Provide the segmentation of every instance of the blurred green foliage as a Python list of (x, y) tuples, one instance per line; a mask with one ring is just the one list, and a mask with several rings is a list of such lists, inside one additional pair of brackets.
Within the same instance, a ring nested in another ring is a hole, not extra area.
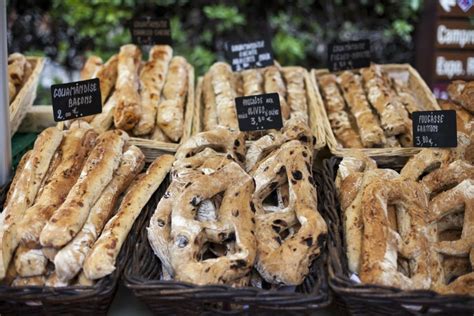
[[(283, 65), (296, 64), (309, 67), (321, 67), (326, 65), (326, 45), (333, 40), (343, 40), (368, 38), (372, 41), (374, 60), (378, 62), (410, 62), (413, 57), (413, 46), (412, 36), (417, 19), (422, 6), (422, 0), (336, 0), (332, 1), (296, 0), (253, 1), (249, 0), (227, 1), (115, 0), (42, 0), (43, 8), (38, 14), (51, 39), (40, 45), (26, 44), (28, 50), (40, 51), (44, 49), (45, 53), (70, 69), (79, 69), (87, 55), (94, 54), (106, 59), (118, 51), (120, 46), (130, 42), (130, 36), (127, 24), (134, 14), (151, 14), (170, 17), (175, 52), (186, 57), (194, 66), (198, 75), (202, 75), (214, 61), (223, 57), (222, 50), (223, 44), (229, 37), (250, 35), (257, 36), (262, 33), (270, 33), (275, 57)], [(25, 6), (25, 2), (36, 3), (32, 0), (24, 1), (10, 1), (9, 13), (19, 13), (18, 7)], [(21, 36), (13, 34), (11, 41), (14, 47), (17, 40), (21, 42)]]

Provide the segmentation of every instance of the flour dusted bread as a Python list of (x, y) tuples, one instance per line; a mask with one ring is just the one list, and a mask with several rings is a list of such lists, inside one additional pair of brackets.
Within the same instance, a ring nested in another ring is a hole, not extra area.
[(64, 133), (63, 139), (58, 151), (60, 157), (58, 165), (51, 175), (34, 205), (26, 210), (25, 214), (18, 227), (18, 234), (22, 244), (29, 246), (31, 248), (40, 246), (39, 238), (42, 230), (52, 215), (61, 205), (78, 178), (84, 162), (90, 151), (95, 144), (97, 134), (89, 129), (74, 128)]
[(106, 132), (99, 136), (97, 145), (93, 148), (82, 170), (78, 180), (69, 193), (64, 203), (54, 213), (42, 231), (40, 237), (40, 241), (42, 246), (62, 247), (67, 243), (79, 232), (87, 218), (89, 211), (100, 195), (102, 191), (111, 180), (115, 171), (119, 164), (123, 148), (128, 136), (119, 130)]
[(46, 266), (48, 261), (41, 250), (42, 249), (30, 249), (24, 246), (19, 246), (16, 251), (14, 261), (15, 268), (17, 273), (20, 277), (27, 277), (40, 276), (46, 274)]
[(145, 64), (140, 72), (141, 91), (140, 92), (143, 112), (140, 120), (133, 130), (134, 135), (140, 136), (152, 133), (156, 124), (157, 106), (160, 101), (162, 91), (168, 72), (169, 63), (172, 57), (173, 51), (171, 47), (167, 45), (154, 45), (150, 51), (150, 56), (149, 61)]
[(467, 82), (459, 80), (455, 80), (448, 87), (448, 91), (450, 98), (464, 108), (474, 114), (474, 81)]
[(232, 71), (230, 66), (226, 63), (218, 62), (211, 67), (209, 71), (211, 75), (211, 81), (215, 97), (216, 107), (216, 111), (218, 119), (218, 124), (229, 128), (236, 129), (238, 128), (237, 115), (234, 102), (236, 95), (232, 82)]
[(308, 122), (308, 101), (306, 96), (305, 83), (305, 77), (306, 69), (299, 67), (286, 67), (283, 71), (283, 75), (287, 85), (287, 103), (291, 110), (291, 117), (298, 117), (302, 119), (306, 122)]
[(17, 231), (18, 224), (22, 219), (27, 208), (32, 205), (42, 182), (45, 176), (52, 158), (61, 142), (63, 136), (61, 131), (54, 127), (47, 129), (41, 133), (36, 141), (33, 149), (19, 177), (15, 182), (15, 186), (10, 188), (12, 193), (9, 195), (8, 204), (5, 205), (0, 220), (0, 242), (1, 248), (0, 257), (0, 280), (4, 277), (13, 254), (19, 242)]
[(283, 121), (288, 120), (290, 117), (291, 110), (286, 101), (286, 92), (287, 94), (285, 83), (281, 74), (279, 67), (275, 66), (270, 66), (264, 69), (264, 89), (265, 93), (278, 93), (279, 97)]
[(132, 129), (138, 122), (141, 116), (141, 100), (138, 90), (139, 86), (138, 71), (141, 59), (141, 53), (137, 46), (130, 44), (121, 47), (120, 52), (118, 55), (118, 73), (115, 88), (118, 94), (118, 102), (114, 112), (114, 121), (115, 127), (127, 131)]
[(159, 157), (151, 164), (146, 173), (134, 182), (121, 203), (117, 212), (104, 227), (102, 234), (96, 242), (85, 260), (83, 269), (86, 277), (93, 280), (103, 277), (111, 273), (115, 270), (115, 261), (126, 238), (134, 222), (152, 195), (158, 188), (161, 183), (170, 170), (175, 157), (168, 155), (164, 155)]
[(99, 198), (92, 208), (86, 221), (81, 231), (63, 248), (58, 252), (54, 258), (55, 269), (58, 277), (61, 281), (71, 280), (78, 274), (82, 267), (85, 259), (97, 238), (100, 234), (107, 221), (112, 215), (116, 203), (120, 195), (127, 188), (134, 177), (140, 172), (144, 165), (144, 155), (137, 147), (132, 146), (123, 154), (119, 168), (115, 173), (113, 178), (104, 190)]

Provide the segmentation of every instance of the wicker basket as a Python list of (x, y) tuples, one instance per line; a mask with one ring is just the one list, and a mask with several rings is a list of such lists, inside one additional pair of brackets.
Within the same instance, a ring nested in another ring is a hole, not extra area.
[[(116, 262), (116, 270), (110, 275), (101, 279), (94, 286), (72, 286), (56, 288), (35, 286), (21, 287), (13, 287), (0, 285), (0, 315), (38, 315), (42, 314), (55, 315), (63, 314), (76, 315), (106, 315), (114, 297), (121, 274), (126, 263), (134, 250), (134, 246), (139, 232), (145, 223), (147, 216), (143, 211), (135, 222), (128, 236), (126, 241), (123, 245)], [(8, 189), (0, 190), (1, 203), (5, 202), (6, 194)]]
[(10, 113), (10, 125), (11, 137), (16, 132), (22, 120), (32, 105), (36, 97), (37, 87), (40, 75), (44, 65), (44, 58), (38, 57), (27, 57), (28, 62), (32, 65), (32, 72), (18, 93), (13, 100), (9, 107)]
[[(35, 106), (30, 108), (20, 129), (23, 132), (40, 132), (44, 129), (56, 125), (53, 118), (52, 107), (50, 106)], [(147, 162), (153, 162), (158, 157), (164, 154), (175, 153), (180, 144), (161, 142), (143, 138), (131, 137), (130, 140), (130, 144), (138, 146), (142, 150), (145, 155)], [(188, 92), (186, 100), (186, 106), (184, 124), (183, 135), (181, 138), (180, 143), (191, 137), (195, 101), (194, 100), (194, 68), (188, 64)], [(62, 129), (64, 124), (63, 121), (57, 124)]]
[[(255, 314), (274, 311), (279, 312), (308, 312), (325, 307), (330, 304), (331, 298), (328, 288), (326, 272), (326, 250), (322, 251), (321, 255), (312, 264), (310, 272), (303, 284), (290, 291), (271, 291), (252, 287), (238, 288), (222, 285), (197, 286), (192, 284), (173, 281), (162, 281), (162, 269), (160, 261), (149, 245), (146, 228), (140, 232), (132, 258), (128, 263), (124, 272), (125, 285), (156, 314), (166, 315), (171, 314), (183, 315), (210, 314), (240, 314), (244, 313)], [(166, 188), (162, 186), (155, 196), (154, 204), (149, 204), (150, 209), (146, 213), (151, 216), (152, 212)]]
[(429, 290), (403, 291), (396, 288), (366, 284), (359, 284), (351, 280), (346, 255), (346, 248), (342, 223), (342, 214), (337, 196), (334, 182), (340, 158), (333, 157), (324, 161), (323, 173), (324, 177), (324, 195), (323, 200), (324, 208), (329, 217), (329, 239), (328, 243), (329, 261), (328, 265), (330, 286), (336, 294), (335, 300), (338, 306), (355, 315), (430, 315), (434, 314), (445, 315), (449, 314), (462, 315), (474, 315), (474, 297), (458, 295), (441, 295)]
[[(318, 117), (317, 125), (322, 125), (325, 131), (326, 141), (332, 154), (339, 157), (343, 157), (348, 155), (352, 152), (362, 152), (373, 158), (380, 163), (391, 163), (396, 162), (400, 164), (410, 157), (419, 152), (421, 148), (408, 147), (402, 148), (366, 148), (362, 149), (344, 148), (338, 143), (330, 125), (323, 99), (321, 95), (317, 81), (317, 77), (322, 74), (328, 73), (328, 69), (313, 69), (310, 76), (313, 84), (317, 102), (316, 102), (318, 110), (323, 114)], [(422, 102), (427, 110), (440, 110), (436, 100), (433, 94), (415, 69), (407, 64), (388, 64), (382, 65), (382, 69), (387, 72), (392, 76), (403, 77), (407, 80), (410, 87), (415, 94), (417, 99)]]
[[(312, 132), (316, 139), (315, 149), (323, 148), (326, 144), (326, 139), (324, 127), (321, 123), (320, 125), (322, 114), (318, 105), (317, 94), (314, 88), (314, 85), (309, 74), (305, 69), (305, 85), (308, 102), (308, 108), (309, 124)], [(196, 102), (193, 124), (193, 135), (203, 131), (203, 124), (204, 106), (202, 98), (202, 84), (203, 78), (199, 77), (197, 82), (195, 104)], [(288, 69), (293, 67), (283, 67), (283, 69)]]

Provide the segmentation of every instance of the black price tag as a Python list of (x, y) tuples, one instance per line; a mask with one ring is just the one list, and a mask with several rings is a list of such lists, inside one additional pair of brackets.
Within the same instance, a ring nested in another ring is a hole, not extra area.
[(328, 67), (331, 72), (340, 71), (349, 69), (353, 69), (366, 67), (370, 66), (371, 59), (370, 42), (369, 40), (361, 40), (357, 41), (336, 42), (329, 44), (328, 49)]
[(52, 85), (51, 88), (52, 103), (54, 120), (58, 122), (91, 115), (97, 114), (102, 112), (100, 85), (99, 79), (93, 79), (69, 83), (63, 84)]
[(455, 110), (443, 110), (441, 111), (423, 111), (413, 112), (412, 116), (413, 128), (413, 137), (414, 147), (457, 147), (457, 137), (456, 114)]
[(283, 125), (282, 120), (279, 96), (278, 93), (271, 93), (269, 94), (264, 94), (251, 96), (239, 97), (235, 99), (236, 107), (240, 131), (258, 131), (272, 129), (281, 129)]
[(225, 55), (228, 61), (231, 65), (234, 72), (253, 68), (263, 68), (274, 64), (272, 51), (271, 47), (271, 43), (269, 39), (259, 39), (254, 41), (226, 42), (225, 47)]
[(163, 18), (157, 18), (146, 16), (142, 17), (137, 17), (131, 20), (131, 27), (132, 43), (139, 45), (155, 45), (159, 44), (164, 45), (172, 45), (171, 28), (169, 19)]

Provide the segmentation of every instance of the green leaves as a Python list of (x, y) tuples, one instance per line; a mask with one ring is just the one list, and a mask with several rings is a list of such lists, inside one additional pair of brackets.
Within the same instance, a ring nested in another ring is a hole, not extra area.
[(238, 9), (236, 7), (217, 4), (219, 5), (206, 6), (202, 9), (207, 18), (213, 20), (217, 20), (216, 30), (219, 32), (222, 32), (230, 30), (234, 27), (244, 25), (246, 19), (244, 15), (240, 14)]

